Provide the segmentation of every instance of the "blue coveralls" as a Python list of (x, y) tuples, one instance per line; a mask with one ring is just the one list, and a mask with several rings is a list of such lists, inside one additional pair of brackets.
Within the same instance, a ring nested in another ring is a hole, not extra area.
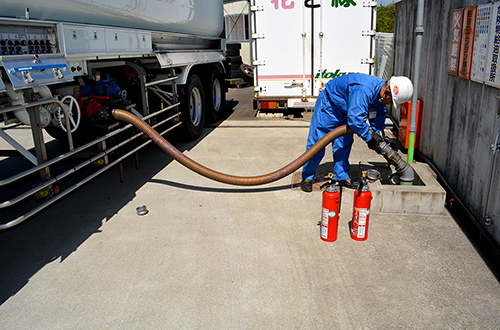
[[(379, 101), (379, 94), (385, 80), (374, 76), (360, 73), (352, 73), (333, 79), (326, 84), (325, 88), (320, 94), (317, 99), (314, 111), (312, 116), (307, 144), (307, 150), (331, 130), (346, 124), (360, 137), (366, 142), (372, 138), (369, 129), (371, 125), (373, 131), (377, 133), (385, 128), (386, 108)], [(332, 143), (333, 158), (334, 160), (333, 179), (338, 181), (348, 179), (350, 167), (348, 160), (354, 139), (352, 133), (335, 139)], [(316, 170), (325, 153), (324, 149), (303, 166), (302, 178), (312, 180)], [(370, 125), (365, 121), (368, 117)]]

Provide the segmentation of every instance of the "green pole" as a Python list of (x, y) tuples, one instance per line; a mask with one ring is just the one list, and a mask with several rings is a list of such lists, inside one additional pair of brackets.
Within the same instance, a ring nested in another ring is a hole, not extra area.
[(423, 23), (424, 4), (425, 0), (419, 0), (418, 2), (415, 35), (416, 33), (415, 44), (415, 50), (414, 77), (413, 82), (414, 88), (411, 106), (410, 122), (409, 129), (409, 142), (407, 162), (410, 164), (413, 163), (414, 149), (415, 143), (416, 121), (416, 115), (418, 100), (419, 75), (420, 67), (422, 37), (424, 32)]
[[(407, 162), (410, 164), (414, 163), (413, 162), (414, 154), (415, 136), (415, 132), (411, 132), (409, 133), (408, 142), (408, 147)], [(413, 184), (414, 183), (403, 184), (402, 182), (401, 185), (412, 186)]]
[(407, 161), (409, 164), (413, 163), (414, 155), (415, 136), (415, 133), (413, 132), (409, 134), (408, 148)]
[[(413, 162), (414, 152), (415, 138), (415, 134), (414, 132), (410, 132), (409, 134), (408, 141), (408, 147), (407, 162), (410, 164), (414, 163)], [(414, 184), (412, 183), (413, 182), (405, 184), (401, 183), (401, 185), (410, 186), (411, 186)]]

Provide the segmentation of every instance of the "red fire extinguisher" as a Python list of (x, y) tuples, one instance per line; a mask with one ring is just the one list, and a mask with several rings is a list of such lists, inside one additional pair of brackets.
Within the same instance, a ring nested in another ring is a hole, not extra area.
[(337, 240), (338, 222), (339, 215), (340, 211), (340, 205), (341, 193), (338, 187), (330, 181), (323, 193), (322, 214), (321, 226), (320, 236), (322, 240), (328, 242), (332, 242)]
[(351, 225), (351, 238), (358, 241), (363, 241), (367, 239), (370, 210), (371, 201), (373, 197), (365, 178), (363, 177), (358, 187), (354, 192), (353, 215)]

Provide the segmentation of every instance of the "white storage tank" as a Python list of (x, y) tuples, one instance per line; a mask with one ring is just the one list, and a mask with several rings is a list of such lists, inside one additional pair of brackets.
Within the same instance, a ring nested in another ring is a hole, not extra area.
[(214, 37), (218, 37), (222, 31), (223, 17), (223, 9), (222, 0), (80, 0), (0, 0), (0, 17), (25, 17), (26, 8), (29, 8), (29, 15), (31, 19), (56, 21), (113, 26), (168, 32)]

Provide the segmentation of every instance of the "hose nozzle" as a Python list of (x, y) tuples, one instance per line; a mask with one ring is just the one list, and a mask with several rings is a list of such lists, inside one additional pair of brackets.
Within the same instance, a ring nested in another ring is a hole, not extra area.
[(389, 144), (382, 140), (379, 144), (378, 152), (390, 163), (388, 164), (394, 165), (399, 176), (401, 181), (401, 184), (405, 185), (409, 185), (413, 183), (414, 179), (414, 171), (410, 164), (401, 158), (398, 152), (391, 148)]

